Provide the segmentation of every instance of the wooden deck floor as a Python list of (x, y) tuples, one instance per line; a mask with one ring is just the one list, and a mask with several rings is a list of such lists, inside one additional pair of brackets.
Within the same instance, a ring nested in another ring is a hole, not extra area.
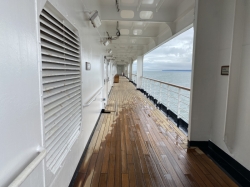
[(120, 83), (114, 84), (106, 110), (113, 111), (109, 114), (102, 114), (90, 144), (86, 155), (77, 176), (74, 186), (77, 187), (95, 187), (99, 186), (104, 187), (133, 187), (150, 186), (154, 187), (173, 186), (179, 187), (184, 186), (237, 186), (231, 179), (200, 150), (196, 148), (187, 149), (187, 137), (158, 110), (154, 106), (141, 92), (136, 91), (135, 87), (124, 78), (120, 78)]

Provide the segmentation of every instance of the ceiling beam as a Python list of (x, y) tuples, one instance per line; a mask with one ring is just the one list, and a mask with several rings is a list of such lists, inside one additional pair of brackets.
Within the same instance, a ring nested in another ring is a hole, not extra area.
[(142, 0), (138, 0), (137, 10), (138, 12), (140, 8), (142, 3)]

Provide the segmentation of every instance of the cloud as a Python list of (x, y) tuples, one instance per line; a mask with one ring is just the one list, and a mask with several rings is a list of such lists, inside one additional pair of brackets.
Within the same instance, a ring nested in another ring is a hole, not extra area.
[[(192, 28), (188, 30), (169, 41), (152, 51), (144, 56), (144, 60), (143, 67), (144, 71), (166, 70), (191, 70), (192, 66), (193, 41), (193, 28)], [(136, 70), (136, 63), (133, 63), (133, 71)]]

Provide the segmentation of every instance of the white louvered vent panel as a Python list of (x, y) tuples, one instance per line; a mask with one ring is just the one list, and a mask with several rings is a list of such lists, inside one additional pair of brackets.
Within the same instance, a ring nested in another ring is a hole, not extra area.
[(76, 139), (80, 133), (81, 115), (81, 82), (80, 61), (79, 40), (77, 35), (67, 27), (49, 11), (44, 9), (40, 16), (40, 29), (41, 43), (42, 65), (43, 96), (45, 135), (45, 142), (47, 151), (46, 162), (46, 166), (54, 173), (57, 171), (70, 149)]

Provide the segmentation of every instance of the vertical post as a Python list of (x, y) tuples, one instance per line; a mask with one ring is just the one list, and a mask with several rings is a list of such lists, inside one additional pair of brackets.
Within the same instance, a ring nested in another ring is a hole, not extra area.
[(169, 99), (169, 84), (167, 87), (167, 106), (165, 107), (170, 108), (168, 107)]
[(160, 82), (160, 86), (159, 97), (159, 102), (162, 103), (161, 93), (162, 85)]
[(128, 74), (129, 80), (132, 80), (132, 69), (133, 61), (129, 63), (129, 76)]
[(143, 72), (143, 56), (138, 56), (137, 59), (137, 89), (140, 89), (141, 87)]
[(178, 113), (177, 118), (179, 118), (180, 114), (180, 91), (181, 91), (179, 87), (178, 89)]
[(153, 96), (152, 95), (151, 90), (151, 80), (149, 80), (149, 95)]
[(147, 87), (146, 91), (149, 95), (149, 88), (148, 79), (146, 79), (147, 83)]

